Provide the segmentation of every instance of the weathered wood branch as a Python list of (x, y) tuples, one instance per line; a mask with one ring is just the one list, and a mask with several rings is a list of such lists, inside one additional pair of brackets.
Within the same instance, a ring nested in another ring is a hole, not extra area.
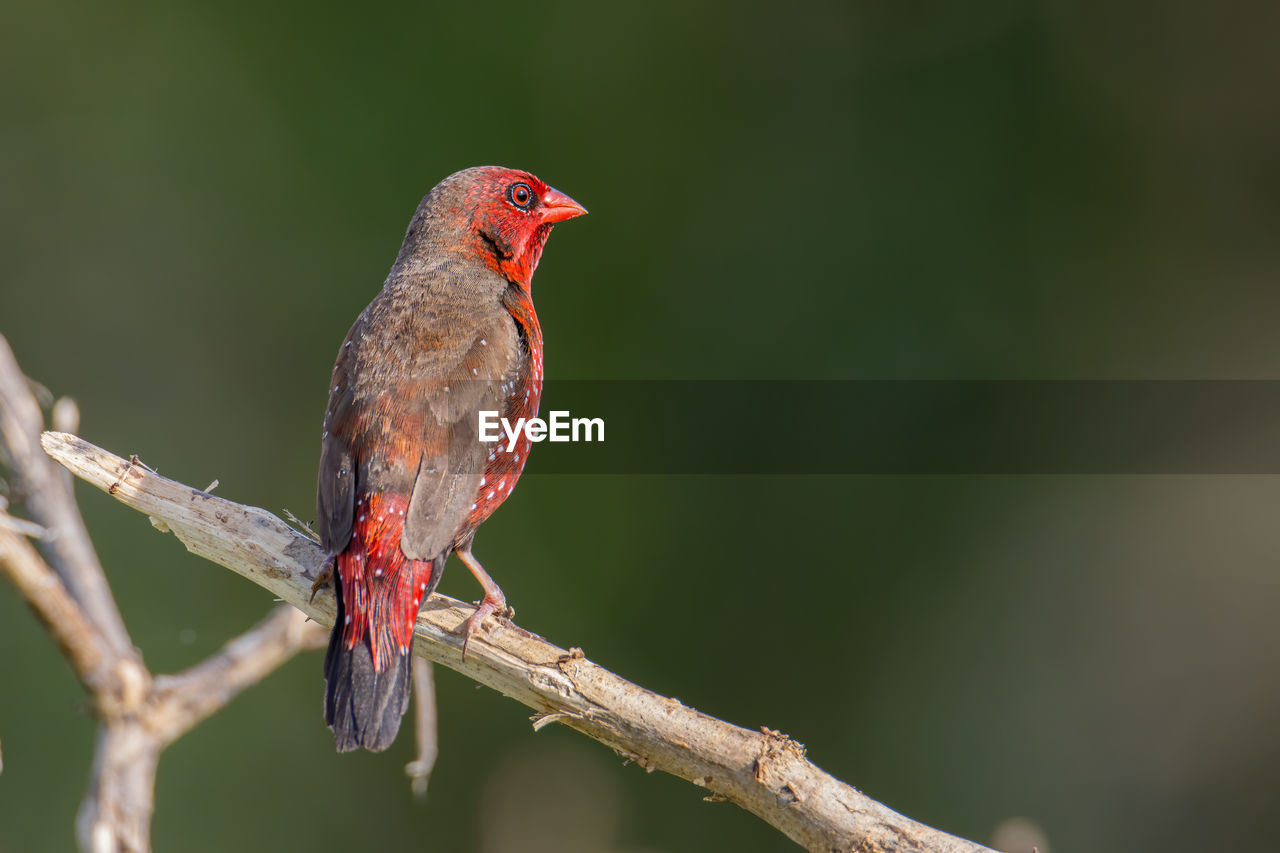
[(5, 524), (0, 524), (0, 562), (9, 578), (53, 637), (90, 695), (97, 691), (107, 655), (96, 641), (96, 632), (68, 591), (24, 535)]
[[(148, 851), (156, 766), (166, 745), (295, 653), (324, 643), (325, 633), (290, 606), (279, 607), (256, 628), (234, 640), (204, 662), (179, 675), (153, 677), (132, 645), (74, 499), (70, 477), (41, 450), (42, 413), (28, 381), (22, 374), (5, 340), (0, 336), (0, 457), (11, 480), (11, 494), (30, 517), (18, 518), (8, 514), (8, 500), (0, 495), (0, 576), (7, 577), (53, 637), (87, 692), (99, 727), (92, 775), (76, 821), (80, 849), (97, 853)], [(60, 400), (52, 407), (54, 424), (72, 427), (77, 419), (72, 401)], [(39, 551), (27, 537), (39, 541)]]
[(327, 640), (327, 633), (305, 619), (295, 608), (282, 605), (275, 608), (255, 626), (229, 641), (215, 654), (181, 673), (155, 676), (150, 702), (151, 726), (165, 746), (220, 709), (247, 687), (255, 684), (301, 650), (321, 648)]
[(14, 479), (14, 496), (26, 509), (33, 521), (44, 529), (42, 547), (49, 566), (56, 572), (87, 620), (96, 630), (97, 640), (113, 656), (134, 656), (135, 651), (72, 494), (70, 480), (40, 451), (39, 439), (43, 426), (43, 417), (39, 406), (6, 341), (0, 336), (0, 458), (7, 457)]
[[(472, 640), (464, 661), (457, 630), (473, 610), (469, 605), (437, 594), (425, 605), (417, 623), (414, 653), (449, 667), (534, 709), (534, 729), (556, 721), (598, 740), (648, 770), (659, 769), (702, 786), (711, 797), (731, 801), (751, 811), (808, 849), (818, 851), (981, 851), (989, 849), (913, 821), (857, 791), (809, 762), (801, 745), (781, 732), (740, 728), (635, 685), (585, 658), (580, 651), (563, 649), (504, 620), (491, 620), (486, 631)], [(42, 437), (45, 452), (80, 477), (148, 516), (159, 529), (171, 531), (190, 551), (237, 572), (324, 625), (332, 624), (336, 602), (327, 589), (311, 600), (312, 584), (326, 557), (315, 543), (266, 510), (236, 504), (155, 474), (136, 460), (124, 460), (72, 435), (49, 432)]]

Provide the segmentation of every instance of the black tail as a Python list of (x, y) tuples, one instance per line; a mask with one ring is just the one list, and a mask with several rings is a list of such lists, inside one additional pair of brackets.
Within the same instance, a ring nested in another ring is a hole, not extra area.
[(326, 694), (325, 719), (333, 731), (338, 752), (347, 752), (362, 747), (371, 751), (384, 751), (394, 741), (409, 703), (411, 663), (411, 652), (401, 653), (397, 649), (391, 654), (389, 663), (380, 671), (375, 670), (368, 641), (358, 642), (350, 650), (342, 636), (345, 617), (341, 583), (335, 583), (338, 604), (337, 616), (325, 659)]

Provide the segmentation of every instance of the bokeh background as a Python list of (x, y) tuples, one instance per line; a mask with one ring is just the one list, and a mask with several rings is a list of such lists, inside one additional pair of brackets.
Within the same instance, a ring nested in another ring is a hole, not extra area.
[[(455, 168), (491, 162), (530, 168), (589, 207), (592, 215), (556, 229), (534, 284), (553, 378), (1217, 379), (1275, 377), (1280, 360), (1280, 113), (1274, 4), (1165, 2), (783, 3), (771, 9), (724, 3), (261, 4), (169, 1), (120, 4), (8, 3), (0, 33), (0, 326), (29, 374), (80, 403), (86, 438), (237, 501), (311, 517), (320, 425), (331, 359), (350, 322), (380, 285), (420, 195)], [(1268, 848), (1280, 786), (1279, 480), (1270, 476), (565, 476), (540, 471), (536, 451), (519, 489), (481, 534), (477, 548), (528, 626), (644, 685), (742, 725), (777, 727), (805, 743), (817, 764), (910, 816), (979, 841), (1021, 831), (1045, 852)], [(427, 803), (414, 802), (402, 775), (412, 738), (381, 755), (335, 755), (321, 717), (321, 658), (298, 658), (168, 750), (160, 767), (153, 842), (162, 850), (373, 849), (576, 851), (791, 850), (792, 844), (735, 806), (702, 802), (700, 788), (628, 765), (605, 748), (554, 726), (533, 735), (525, 708), (440, 670), (441, 754)], [(68, 850), (94, 731), (75, 680), (28, 611), (0, 586), (0, 851)], [(270, 607), (263, 591), (189, 555), (136, 514), (85, 488), (81, 504), (135, 640), (158, 672), (193, 664)], [(454, 561), (441, 590), (470, 600), (478, 590)], [(689, 426), (711, 440), (751, 406)], [(921, 418), (898, 426), (925, 444), (948, 424)]]

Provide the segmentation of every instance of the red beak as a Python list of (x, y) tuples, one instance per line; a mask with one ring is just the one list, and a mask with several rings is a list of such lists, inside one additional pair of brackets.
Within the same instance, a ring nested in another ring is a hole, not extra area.
[(564, 221), (588, 213), (587, 209), (565, 194), (549, 186), (542, 199), (542, 222), (547, 223), (554, 223)]

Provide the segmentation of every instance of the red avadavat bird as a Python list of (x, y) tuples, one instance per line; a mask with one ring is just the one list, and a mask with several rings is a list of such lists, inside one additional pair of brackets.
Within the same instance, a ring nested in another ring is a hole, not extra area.
[(542, 335), (531, 297), (531, 279), (553, 224), (587, 213), (585, 208), (528, 172), (499, 167), (480, 167), (462, 170), (441, 181), (419, 204), (382, 290), (356, 320), (338, 352), (325, 419), (318, 482), (318, 528), (323, 547), (335, 558), (337, 615), (325, 660), (327, 686), (325, 713), (339, 751), (386, 749), (395, 738), (409, 701), (410, 651), (418, 609), (436, 587), (450, 552), (456, 553), (484, 588), (484, 599), (463, 628), (469, 640), (489, 614), (506, 611), (505, 596), (471, 553), (475, 532), (513, 490), (531, 446), (523, 431), (514, 449), (479, 441), (479, 411), (496, 411), (511, 421), (537, 416), (543, 377)]

